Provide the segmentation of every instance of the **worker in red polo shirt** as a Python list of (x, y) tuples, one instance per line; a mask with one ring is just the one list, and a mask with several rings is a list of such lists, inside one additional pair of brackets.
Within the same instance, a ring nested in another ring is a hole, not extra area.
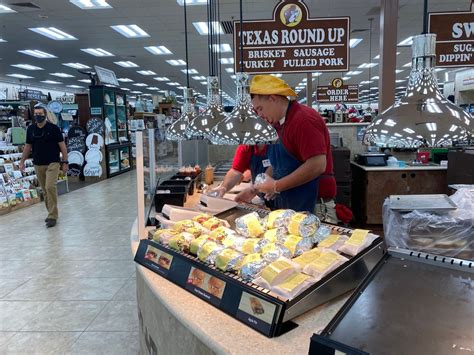
[[(277, 143), (269, 145), (267, 153), (271, 166), (266, 170), (267, 177), (266, 181), (242, 192), (237, 198), (246, 201), (258, 191), (265, 193), (267, 199), (274, 199), (275, 208), (289, 208), (298, 211), (314, 212), (317, 201), (332, 204), (336, 191), (336, 185), (333, 173), (332, 155), (330, 145), (329, 132), (321, 116), (313, 109), (288, 98), (296, 98), (296, 93), (282, 80), (276, 77), (268, 75), (256, 75), (251, 82), (250, 90), (253, 106), (258, 115), (273, 125), (277, 130), (279, 138)], [(317, 196), (320, 190), (322, 195)]]

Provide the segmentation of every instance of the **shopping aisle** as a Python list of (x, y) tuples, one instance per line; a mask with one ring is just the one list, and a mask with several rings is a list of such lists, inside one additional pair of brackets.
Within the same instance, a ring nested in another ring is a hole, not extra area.
[(136, 217), (135, 171), (59, 196), (60, 217), (56, 227), (47, 229), (43, 221), (46, 216), (44, 205), (40, 204), (0, 217), (0, 354), (16, 353), (23, 354), (29, 353), (50, 354), (67, 353), (80, 354), (137, 354), (139, 350), (138, 341), (138, 320), (136, 308), (135, 268), (130, 249), (130, 229)]

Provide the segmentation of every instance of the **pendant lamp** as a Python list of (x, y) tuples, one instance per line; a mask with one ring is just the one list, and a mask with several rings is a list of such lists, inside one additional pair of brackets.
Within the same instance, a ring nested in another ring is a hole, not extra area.
[(189, 139), (187, 132), (187, 127), (190, 121), (192, 121), (196, 116), (194, 108), (193, 88), (185, 88), (183, 94), (184, 100), (182, 108), (182, 113), (179, 119), (174, 122), (166, 131), (166, 139), (174, 141), (178, 141), (185, 140)]

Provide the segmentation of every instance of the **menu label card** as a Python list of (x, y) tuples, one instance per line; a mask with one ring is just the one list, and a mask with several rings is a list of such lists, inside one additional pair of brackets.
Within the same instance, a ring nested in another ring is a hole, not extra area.
[(218, 307), (220, 304), (225, 287), (226, 283), (220, 279), (214, 276), (208, 274), (198, 268), (192, 267), (190, 271), (186, 285), (186, 289), (193, 293), (199, 297)]
[(173, 256), (162, 251), (156, 248), (151, 245), (148, 245), (144, 258), (150, 262), (149, 266), (159, 274), (166, 276), (170, 268), (173, 258)]
[(258, 330), (265, 334), (269, 334), (271, 329), (272, 324), (277, 306), (273, 304), (243, 291), (236, 316), (240, 320), (247, 324), (253, 328)]

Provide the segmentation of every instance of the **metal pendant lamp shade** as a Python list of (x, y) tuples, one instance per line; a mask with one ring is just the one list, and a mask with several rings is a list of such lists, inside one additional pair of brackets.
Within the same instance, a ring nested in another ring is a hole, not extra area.
[(261, 143), (270, 143), (276, 141), (278, 137), (276, 130), (268, 123), (256, 115), (252, 107), (249, 91), (249, 79), (247, 73), (236, 73), (237, 95), (237, 99), (235, 107), (226, 120), (222, 121), (215, 126), (212, 132), (212, 139), (213, 143), (218, 144), (236, 145), (241, 144), (255, 145)]
[(411, 148), (426, 147), (446, 147), (461, 143), (465, 143), (472, 139), (474, 131), (474, 122), (469, 114), (446, 99), (440, 92), (434, 70), (435, 58), (436, 34), (422, 34), (413, 38), (412, 51), (412, 68), (405, 96), (398, 102), (383, 112), (368, 126), (364, 138), (364, 143), (386, 147), (407, 147)]
[(211, 132), (213, 127), (223, 120), (227, 119), (227, 116), (221, 103), (219, 92), (219, 80), (217, 76), (209, 76), (207, 79), (208, 90), (207, 103), (207, 109), (191, 121), (187, 129), (187, 135), (193, 139), (205, 139), (212, 140)]
[(193, 96), (193, 89), (189, 88), (184, 88), (184, 95), (183, 111), (179, 119), (174, 122), (168, 129), (166, 132), (166, 139), (174, 141), (178, 141), (185, 140), (189, 139), (187, 132), (187, 128), (189, 124), (196, 116), (194, 109)]

